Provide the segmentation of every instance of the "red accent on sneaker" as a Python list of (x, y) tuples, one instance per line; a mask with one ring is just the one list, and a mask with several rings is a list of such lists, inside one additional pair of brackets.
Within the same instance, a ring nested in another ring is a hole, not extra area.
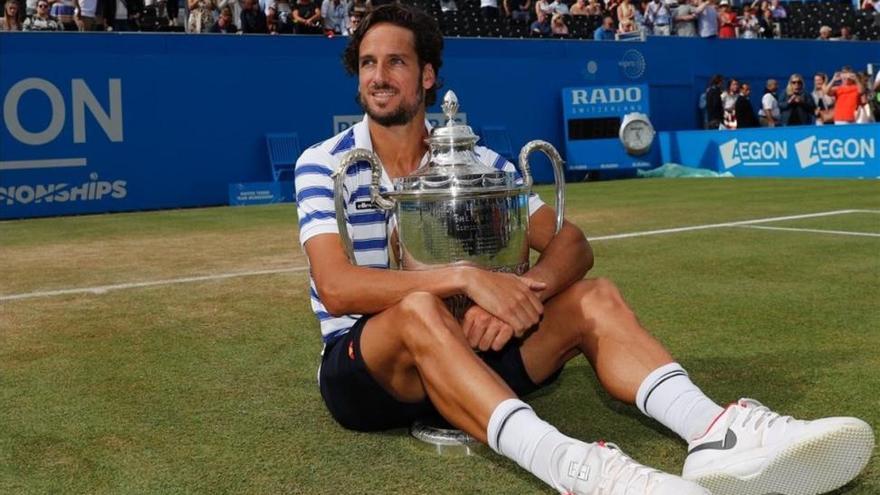
[(732, 402), (727, 405), (722, 412), (717, 415), (702, 434), (692, 440), (693, 442), (702, 438), (711, 430), (714, 425), (730, 408), (734, 406), (739, 405), (738, 402)]

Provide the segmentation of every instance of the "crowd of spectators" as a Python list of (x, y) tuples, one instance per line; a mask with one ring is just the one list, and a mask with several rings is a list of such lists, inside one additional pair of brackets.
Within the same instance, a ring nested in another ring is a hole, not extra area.
[[(82, 31), (185, 30), (189, 32), (347, 35), (368, 9), (383, 3), (409, 0), (185, 0), (27, 0), (4, 0), (5, 4), (0, 23), (0, 31), (30, 30), (35, 31), (74, 30)], [(570, 33), (569, 24), (576, 18), (586, 17), (592, 19), (593, 38), (597, 40), (615, 39), (635, 34), (713, 38), (779, 38), (788, 14), (781, 0), (735, 0), (737, 9), (727, 0), (433, 0), (442, 12), (455, 12), (467, 2), (479, 5), (480, 16), (488, 20), (507, 18), (510, 22), (526, 24), (533, 35), (567, 37)], [(836, 38), (831, 26), (822, 26), (815, 35), (819, 39), (855, 40), (850, 26), (842, 26)], [(875, 14), (880, 25), (880, 1), (862, 0), (861, 10)]]
[[(0, 31), (156, 31), (154, 30), (223, 33), (302, 34), (348, 35), (370, 7), (379, 5), (383, 0), (188, 0), (183, 4), (177, 0), (3, 0), (3, 15), (0, 19)], [(185, 21), (179, 21), (182, 7)]]
[(829, 78), (824, 72), (815, 73), (812, 79), (812, 91), (807, 91), (807, 82), (801, 74), (792, 74), (781, 91), (777, 79), (767, 79), (756, 111), (751, 98), (751, 84), (730, 77), (725, 85), (723, 75), (716, 75), (711, 78), (705, 91), (701, 96), (699, 105), (704, 115), (705, 129), (731, 129), (782, 126), (869, 123), (877, 121), (880, 116), (880, 71), (872, 77), (867, 72), (857, 72), (846, 65)]

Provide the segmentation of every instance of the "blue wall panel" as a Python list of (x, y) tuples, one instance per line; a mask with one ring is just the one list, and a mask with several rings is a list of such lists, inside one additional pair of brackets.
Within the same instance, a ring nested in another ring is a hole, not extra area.
[[(0, 130), (0, 218), (7, 218), (221, 204), (226, 203), (229, 183), (266, 181), (270, 178), (264, 141), (265, 132), (297, 131), (305, 147), (330, 135), (333, 116), (359, 112), (354, 99), (356, 81), (344, 75), (339, 60), (346, 38), (128, 34), (0, 33), (0, 91), (4, 104), (3, 126)], [(858, 67), (880, 59), (879, 43), (824, 43), (790, 40), (710, 40), (653, 38), (644, 43), (541, 40), (447, 39), (446, 62), (441, 72), (446, 87), (457, 91), (471, 126), (505, 125), (515, 148), (538, 137), (563, 148), (560, 89), (567, 86), (634, 83), (650, 85), (651, 115), (658, 130), (695, 129), (700, 121), (694, 107), (707, 79), (715, 72), (742, 77), (755, 85), (756, 103), (765, 77), (787, 78), (790, 72), (832, 71), (845, 63)], [(549, 167), (536, 156), (535, 175), (538, 181), (553, 181)], [(46, 92), (32, 88), (48, 83), (58, 91), (54, 111)], [(111, 105), (113, 80), (118, 80), (120, 104)], [(22, 143), (22, 129), (40, 144)], [(56, 134), (51, 126), (53, 118), (63, 124)], [(13, 88), (30, 88), (15, 98)], [(98, 122), (101, 118), (113, 132), (107, 133)], [(81, 162), (85, 165), (61, 167), (55, 165)], [(78, 126), (86, 138), (77, 139)]]

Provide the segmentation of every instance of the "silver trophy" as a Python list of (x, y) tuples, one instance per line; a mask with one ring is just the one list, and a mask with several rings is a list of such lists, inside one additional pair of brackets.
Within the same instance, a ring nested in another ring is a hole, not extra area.
[[(544, 152), (552, 163), (556, 187), (556, 233), (562, 227), (564, 211), (564, 185), (563, 162), (555, 147), (544, 141), (531, 141), (522, 148), (518, 159), (523, 181), (517, 183), (515, 174), (489, 167), (481, 163), (474, 150), (478, 138), (469, 126), (457, 124), (454, 120), (460, 106), (454, 93), (450, 91), (444, 96), (442, 109), (447, 119), (446, 125), (435, 127), (427, 141), (430, 151), (430, 160), (410, 175), (393, 179), (393, 191), (381, 192), (380, 185), (383, 167), (377, 155), (370, 150), (358, 149), (347, 152), (335, 173), (335, 206), (340, 235), (349, 258), (354, 262), (353, 246), (346, 221), (343, 188), (348, 167), (359, 162), (369, 162), (372, 172), (370, 190), (372, 202), (381, 209), (392, 210), (397, 222), (397, 242), (392, 244), (392, 264), (402, 270), (423, 270), (456, 265), (470, 265), (489, 270), (523, 274), (529, 269), (529, 212), (528, 201), (533, 182), (527, 157), (534, 151)], [(410, 432), (442, 453), (471, 453), (475, 443), (469, 436), (447, 425), (443, 428), (418, 421)], [(447, 298), (446, 303), (455, 317), (461, 319), (471, 302), (465, 295)]]

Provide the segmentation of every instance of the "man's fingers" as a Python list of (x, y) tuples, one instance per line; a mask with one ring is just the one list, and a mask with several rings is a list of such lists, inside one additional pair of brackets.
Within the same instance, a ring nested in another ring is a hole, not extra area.
[(491, 346), (494, 351), (499, 351), (507, 344), (514, 334), (513, 330), (510, 326), (504, 325), (499, 330)]
[(490, 349), (500, 329), (500, 326), (498, 320), (493, 320), (493, 322), (488, 325), (483, 335), (478, 344), (481, 351), (486, 351)]

